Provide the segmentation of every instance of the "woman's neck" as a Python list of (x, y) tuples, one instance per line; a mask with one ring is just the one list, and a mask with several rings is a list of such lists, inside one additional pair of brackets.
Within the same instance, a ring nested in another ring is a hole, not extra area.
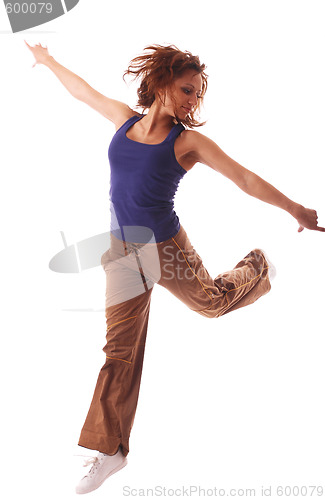
[(162, 104), (158, 103), (154, 101), (145, 117), (140, 120), (139, 125), (141, 124), (144, 136), (159, 135), (164, 132), (169, 132), (175, 123), (175, 118), (166, 112)]

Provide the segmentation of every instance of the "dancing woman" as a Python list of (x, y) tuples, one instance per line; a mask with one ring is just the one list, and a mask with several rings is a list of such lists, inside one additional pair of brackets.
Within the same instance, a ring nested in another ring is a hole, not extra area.
[(111, 175), (110, 194), (111, 208), (110, 249), (102, 255), (101, 263), (106, 274), (106, 305), (105, 310), (107, 329), (105, 352), (106, 360), (99, 374), (90, 408), (80, 435), (79, 445), (99, 452), (88, 474), (81, 480), (76, 489), (77, 493), (87, 493), (99, 487), (105, 479), (126, 465), (129, 451), (129, 438), (135, 415), (139, 392), (148, 322), (151, 294), (155, 283), (166, 288), (192, 310), (208, 318), (215, 318), (252, 303), (270, 290), (275, 271), (264, 251), (255, 248), (231, 270), (212, 278), (192, 245), (174, 210), (174, 197), (183, 176), (198, 163), (202, 163), (227, 177), (246, 193), (286, 211), (297, 220), (299, 233), (305, 228), (324, 232), (325, 228), (318, 226), (316, 211), (292, 201), (270, 184), (226, 155), (213, 140), (193, 129), (203, 125), (198, 120), (198, 113), (207, 88), (206, 68), (197, 57), (171, 46), (154, 45), (146, 48), (144, 53), (132, 60), (125, 74), (139, 79), (138, 107), (142, 107), (143, 113), (139, 113), (124, 103), (107, 97), (93, 89), (87, 82), (58, 63), (40, 43), (33, 47), (25, 42), (35, 57), (35, 64), (44, 64), (56, 75), (72, 96), (88, 105), (114, 123), (116, 130), (109, 148)]

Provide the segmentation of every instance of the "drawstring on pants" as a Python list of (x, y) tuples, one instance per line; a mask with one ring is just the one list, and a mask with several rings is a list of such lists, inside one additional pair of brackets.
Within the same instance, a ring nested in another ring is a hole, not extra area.
[(124, 240), (123, 240), (125, 252), (126, 255), (133, 253), (134, 253), (136, 258), (139, 271), (144, 285), (145, 291), (148, 291), (148, 289), (145, 276), (144, 275), (142, 265), (140, 259), (140, 244), (133, 243), (129, 243)]

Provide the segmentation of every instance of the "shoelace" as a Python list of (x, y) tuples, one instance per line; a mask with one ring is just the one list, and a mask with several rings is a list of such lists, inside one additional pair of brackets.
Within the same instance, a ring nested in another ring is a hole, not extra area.
[(84, 462), (83, 466), (86, 467), (87, 467), (93, 464), (87, 475), (92, 476), (95, 471), (100, 464), (100, 463), (102, 459), (105, 455), (103, 453), (102, 456), (98, 457), (99, 456), (93, 457), (95, 456), (77, 455), (73, 455), (83, 457), (88, 459), (86, 460), (84, 460)]

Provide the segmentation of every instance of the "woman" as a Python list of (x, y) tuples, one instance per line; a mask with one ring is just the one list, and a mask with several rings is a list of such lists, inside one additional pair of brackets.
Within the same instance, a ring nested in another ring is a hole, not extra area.
[(141, 80), (138, 92), (138, 103), (147, 113), (138, 113), (125, 104), (102, 95), (91, 87), (82, 79), (58, 63), (41, 44), (32, 47), (25, 42), (35, 57), (35, 64), (44, 64), (53, 72), (72, 95), (93, 108), (115, 124), (116, 132), (108, 149), (111, 169), (111, 218), (110, 249), (103, 254), (101, 262), (107, 277), (106, 300), (107, 343), (103, 350), (106, 354), (106, 361), (99, 374), (90, 408), (79, 439), (79, 445), (98, 451), (98, 456), (93, 458), (93, 466), (77, 487), (77, 493), (86, 493), (98, 488), (106, 478), (126, 465), (129, 448), (129, 437), (133, 423), (138, 399), (148, 321), (151, 293), (155, 282), (165, 287), (194, 311), (206, 317), (215, 318), (252, 303), (270, 290), (274, 269), (263, 250), (256, 249), (247, 255), (231, 270), (212, 278), (203, 265), (200, 257), (191, 244), (174, 210), (173, 200), (180, 181), (189, 170), (199, 161), (227, 177), (248, 194), (289, 212), (298, 222), (300, 233), (304, 228), (325, 231), (317, 222), (317, 213), (289, 199), (271, 185), (227, 156), (213, 141), (193, 129), (202, 125), (196, 118), (207, 87), (207, 76), (199, 58), (172, 46), (155, 45), (146, 48), (144, 54), (132, 60), (126, 72)]

